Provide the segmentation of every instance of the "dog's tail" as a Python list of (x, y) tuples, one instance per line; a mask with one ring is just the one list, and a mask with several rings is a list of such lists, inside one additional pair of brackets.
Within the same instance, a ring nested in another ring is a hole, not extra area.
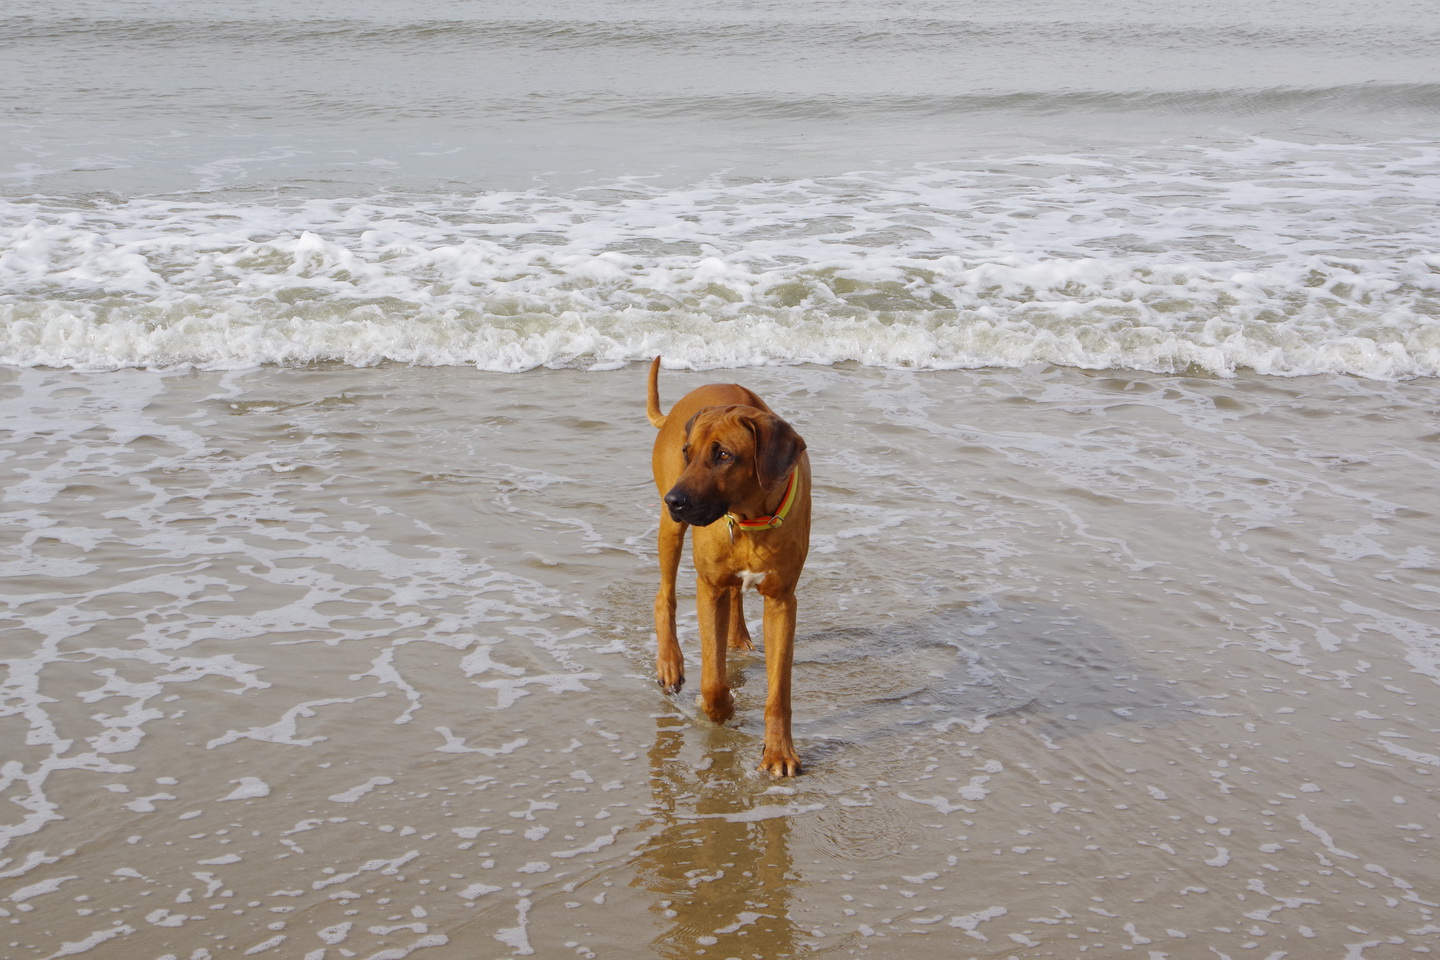
[(652, 363), (649, 374), (647, 404), (647, 416), (651, 424), (658, 429), (666, 422), (666, 415), (661, 413), (658, 386), (658, 376), (661, 364), (661, 357), (657, 356)]

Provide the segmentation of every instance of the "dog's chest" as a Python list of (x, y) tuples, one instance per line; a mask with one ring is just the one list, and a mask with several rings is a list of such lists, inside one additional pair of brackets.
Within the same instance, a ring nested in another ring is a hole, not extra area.
[(744, 590), (755, 590), (764, 593), (785, 579), (787, 543), (781, 538), (779, 530), (756, 533), (736, 532), (733, 542), (725, 530), (713, 530), (724, 524), (716, 524), (709, 528), (694, 528), (697, 546), (695, 552), (697, 572), (717, 585), (738, 585)]

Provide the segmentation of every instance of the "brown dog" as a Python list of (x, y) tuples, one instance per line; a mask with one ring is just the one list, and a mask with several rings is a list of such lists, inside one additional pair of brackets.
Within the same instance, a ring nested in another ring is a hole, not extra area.
[(735, 710), (726, 675), (726, 649), (753, 649), (742, 611), (742, 590), (753, 587), (765, 597), (763, 624), (768, 687), (761, 769), (779, 777), (799, 774), (801, 763), (792, 743), (790, 694), (796, 612), (795, 589), (809, 548), (811, 472), (805, 442), (752, 391), (734, 384), (703, 385), (686, 395), (666, 414), (660, 412), (658, 388), (659, 356), (650, 368), (646, 415), (659, 430), (652, 456), (654, 479), (663, 498), (659, 533), (660, 585), (655, 602), (658, 681), (668, 694), (677, 692), (684, 683), (683, 659), (675, 630), (675, 582), (686, 529), (694, 526), (693, 547), (702, 660), (700, 705), (713, 722), (724, 723)]

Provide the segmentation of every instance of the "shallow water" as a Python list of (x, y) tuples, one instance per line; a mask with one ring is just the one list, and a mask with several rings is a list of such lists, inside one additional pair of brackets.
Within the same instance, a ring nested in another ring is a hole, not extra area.
[[(1227, 380), (1061, 369), (922, 373), (839, 366), (736, 370), (805, 435), (816, 467), (816, 530), (801, 597), (795, 728), (807, 773), (784, 783), (757, 775), (764, 679), (757, 660), (733, 665), (739, 713), (726, 728), (705, 722), (688, 691), (669, 699), (651, 681), (654, 510), (641, 368), (496, 375), (460, 368), (314, 366), (229, 372), (0, 370), (3, 653), (0, 939), (9, 958), (91, 957), (890, 956), (1398, 956), (1440, 945), (1435, 844), (1440, 614), (1437, 384), (1245, 377)], [(713, 375), (664, 372), (664, 403)], [(694, 665), (694, 609), (685, 595), (680, 629)]]

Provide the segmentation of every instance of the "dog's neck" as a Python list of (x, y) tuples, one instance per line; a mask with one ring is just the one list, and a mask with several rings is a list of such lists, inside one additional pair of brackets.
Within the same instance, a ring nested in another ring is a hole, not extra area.
[(762, 532), (782, 525), (796, 499), (798, 469), (793, 469), (788, 476), (784, 494), (779, 507), (772, 514), (751, 519), (743, 519), (734, 512), (727, 512), (725, 516), (733, 541), (734, 533), (737, 528), (746, 533)]

